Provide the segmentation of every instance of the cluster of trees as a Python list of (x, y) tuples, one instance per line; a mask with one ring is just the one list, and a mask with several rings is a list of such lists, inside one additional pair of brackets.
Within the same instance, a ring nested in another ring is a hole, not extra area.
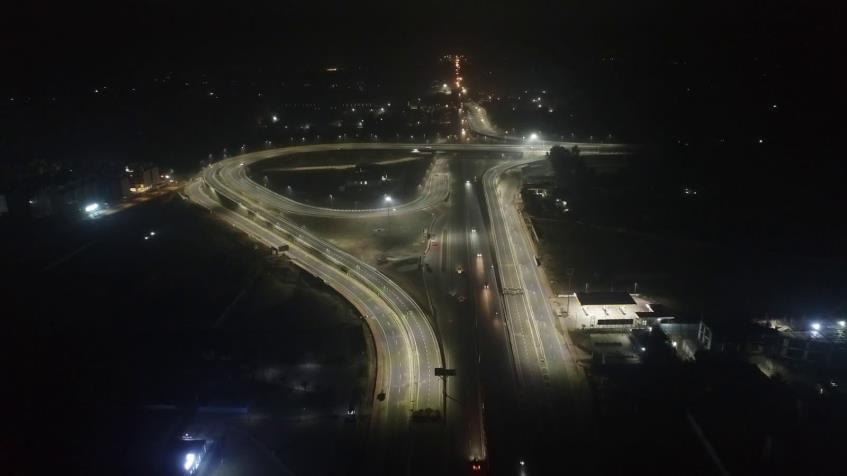
[(562, 189), (573, 193), (578, 192), (580, 188), (584, 185), (588, 169), (580, 155), (580, 149), (575, 144), (572, 148), (568, 149), (562, 146), (554, 146), (548, 153), (549, 159), (555, 174), (558, 186)]

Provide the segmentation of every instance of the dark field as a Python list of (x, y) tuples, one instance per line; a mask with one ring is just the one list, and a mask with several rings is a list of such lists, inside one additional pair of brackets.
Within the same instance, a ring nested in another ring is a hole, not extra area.
[[(587, 168), (573, 186), (561, 186), (557, 193), (568, 202), (569, 212), (563, 213), (552, 200), (524, 194), (527, 212), (531, 215), (542, 242), (543, 259), (561, 288), (567, 288), (567, 269), (573, 269), (572, 287), (583, 291), (587, 282), (590, 290), (634, 290), (654, 296), (672, 304), (682, 315), (698, 319), (702, 316), (760, 318), (766, 316), (816, 317), (842, 312), (845, 308), (847, 249), (843, 248), (844, 223), (819, 203), (843, 204), (844, 191), (837, 191), (835, 171), (814, 182), (805, 179), (809, 171), (773, 170), (768, 164), (768, 153), (750, 151), (744, 162), (721, 168), (716, 158), (685, 156), (674, 158), (653, 150), (622, 159), (622, 168), (594, 167), (593, 158), (585, 158)], [(835, 167), (829, 160), (820, 160), (817, 166), (824, 171)], [(553, 177), (543, 167), (532, 173)]]
[(625, 290), (632, 292), (638, 282), (637, 292), (654, 297), (678, 310), (682, 316), (698, 319), (701, 315), (756, 318), (768, 315), (826, 315), (844, 305), (842, 268), (836, 263), (752, 249), (711, 246), (700, 243), (642, 234), (624, 230), (536, 218), (533, 222), (541, 239), (542, 260), (552, 279), (556, 279), (561, 290), (567, 290), (567, 268), (573, 268), (572, 286), (574, 291), (583, 291), (587, 282), (592, 291)]
[[(419, 193), (418, 189), (432, 160), (430, 156), (417, 155), (399, 151), (340, 151), (311, 153), (264, 161), (250, 169), (251, 176), (260, 183), (267, 177), (271, 189), (301, 202), (325, 207), (347, 209), (384, 207), (384, 195), (391, 196), (395, 205), (410, 201)], [(371, 171), (358, 173), (348, 165), (378, 164)], [(362, 187), (349, 186), (349, 180), (367, 180), (369, 185)], [(387, 175), (388, 180), (382, 181), (380, 175)]]
[[(321, 474), (349, 468), (364, 422), (348, 421), (341, 416), (350, 405), (359, 408), (362, 395), (370, 393), (365, 332), (354, 310), (341, 298), (317, 280), (265, 252), (206, 213), (173, 195), (93, 222), (14, 224), (15, 233), (3, 230), (4, 270), (7, 277), (3, 298), (7, 331), (3, 359), (19, 363), (7, 375), (3, 403), (10, 415), (4, 426), (1, 458), (6, 468), (25, 468), (16, 474), (44, 474), (60, 468), (69, 474), (162, 474), (163, 444), (189, 429), (229, 442), (221, 447), (221, 474), (261, 474), (278, 472), (281, 465), (301, 474)], [(233, 409), (248, 408), (247, 414), (210, 415), (196, 409), (211, 405)], [(42, 458), (47, 439), (52, 457), (36, 470), (29, 465)], [(334, 451), (334, 459), (318, 458), (326, 450)], [(150, 404), (168, 406), (162, 410), (144, 410)], [(157, 234), (144, 241), (150, 230)]]

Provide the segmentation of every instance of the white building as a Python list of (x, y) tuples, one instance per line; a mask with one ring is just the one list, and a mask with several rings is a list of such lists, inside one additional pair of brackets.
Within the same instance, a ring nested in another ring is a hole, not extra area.
[(651, 326), (674, 318), (660, 306), (652, 304), (636, 295), (632, 295), (626, 292), (576, 292), (577, 309), (572, 311), (581, 328), (631, 328)]

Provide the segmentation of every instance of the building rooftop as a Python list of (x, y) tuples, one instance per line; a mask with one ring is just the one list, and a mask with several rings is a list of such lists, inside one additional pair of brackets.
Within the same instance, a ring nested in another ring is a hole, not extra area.
[(706, 319), (705, 323), (711, 330), (718, 340), (727, 341), (742, 341), (754, 338), (759, 338), (772, 337), (776, 335), (777, 331), (768, 327), (746, 319), (737, 319), (733, 320), (729, 319)]
[(675, 318), (674, 314), (665, 306), (661, 304), (652, 303), (648, 305), (649, 309), (648, 311), (637, 311), (636, 313), (639, 317), (644, 318)]
[(823, 328), (819, 330), (798, 330), (782, 331), (781, 334), (792, 339), (806, 340), (830, 344), (843, 345), (847, 344), (847, 331), (841, 329), (827, 328)]
[(630, 294), (626, 292), (577, 292), (576, 295), (578, 300), (581, 305), (632, 305), (636, 304), (634, 300)]

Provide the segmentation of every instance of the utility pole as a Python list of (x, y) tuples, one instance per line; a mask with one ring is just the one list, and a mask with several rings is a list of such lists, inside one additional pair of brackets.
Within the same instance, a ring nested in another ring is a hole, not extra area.
[(387, 233), (390, 234), (390, 213), (392, 209), (391, 206), (393, 202), (393, 198), (389, 195), (385, 195), (384, 201), (386, 205), (386, 210), (387, 216), (386, 223)]

